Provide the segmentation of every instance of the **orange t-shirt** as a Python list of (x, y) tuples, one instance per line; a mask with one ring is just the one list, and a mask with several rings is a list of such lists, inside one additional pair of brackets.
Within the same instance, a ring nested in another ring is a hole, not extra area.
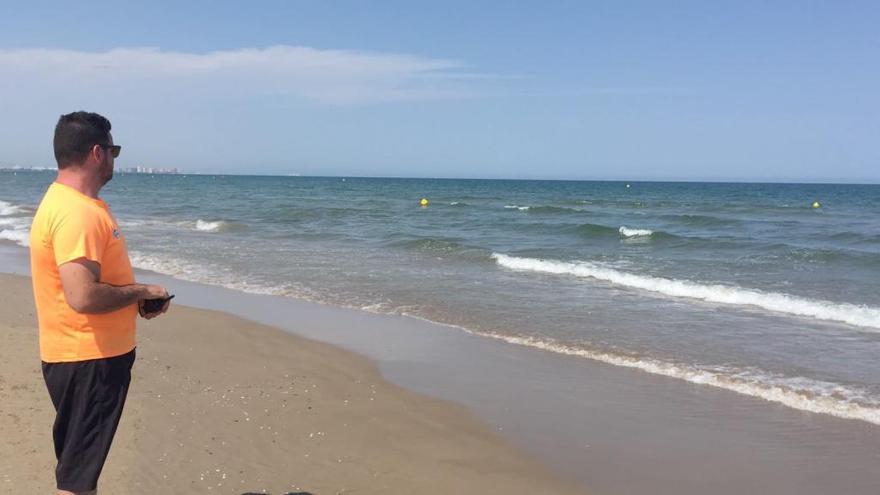
[(68, 186), (55, 182), (48, 189), (34, 217), (30, 233), (31, 270), (39, 327), (40, 354), (43, 362), (69, 362), (120, 356), (135, 348), (137, 305), (133, 304), (112, 312), (101, 314), (85, 314), (76, 312), (67, 302), (60, 278), (58, 267), (64, 263), (84, 258), (101, 264), (100, 282), (120, 286), (134, 283), (134, 275), (127, 252), (125, 239), (107, 205), (103, 200), (91, 198)]

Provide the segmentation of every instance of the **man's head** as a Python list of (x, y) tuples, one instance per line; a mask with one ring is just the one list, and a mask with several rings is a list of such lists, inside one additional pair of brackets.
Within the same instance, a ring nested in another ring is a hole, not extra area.
[(95, 113), (80, 111), (64, 115), (60, 117), (55, 129), (54, 142), (54, 151), (59, 170), (75, 167), (88, 174), (94, 174), (104, 184), (112, 178), (114, 159), (118, 155), (120, 147), (114, 145), (111, 133), (111, 123), (104, 117)]

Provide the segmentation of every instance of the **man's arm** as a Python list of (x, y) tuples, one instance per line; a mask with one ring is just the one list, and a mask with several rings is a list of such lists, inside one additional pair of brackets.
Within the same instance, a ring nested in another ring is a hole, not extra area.
[(69, 305), (78, 313), (95, 314), (112, 312), (138, 302), (143, 299), (160, 298), (167, 296), (165, 289), (157, 285), (133, 284), (122, 286), (116, 286), (99, 282), (100, 276), (100, 266), (97, 262), (82, 258), (59, 265), (59, 272), (65, 296)]

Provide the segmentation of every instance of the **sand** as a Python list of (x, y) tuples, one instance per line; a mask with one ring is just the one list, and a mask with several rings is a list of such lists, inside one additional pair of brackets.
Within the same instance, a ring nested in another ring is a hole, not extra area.
[[(338, 348), (220, 313), (177, 306), (165, 316), (139, 324), (139, 343), (129, 400), (98, 489), (106, 494), (209, 493), (331, 494), (352, 493), (412, 494), (417, 493), (583, 493), (575, 485), (564, 480), (518, 450), (459, 405), (422, 396), (386, 382), (370, 360)], [(36, 326), (29, 278), (0, 274), (0, 338), (4, 344), (0, 364), (0, 493), (53, 493), (52, 408), (40, 373)]]

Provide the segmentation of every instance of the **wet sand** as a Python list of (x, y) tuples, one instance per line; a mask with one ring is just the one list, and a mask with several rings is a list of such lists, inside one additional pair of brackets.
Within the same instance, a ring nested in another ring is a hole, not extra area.
[[(105, 494), (195, 493), (455, 493), (584, 493), (517, 449), (460, 405), (421, 396), (385, 381), (372, 361), (344, 350), (221, 313), (178, 306), (162, 318), (139, 324), (139, 345), (132, 386), (123, 419), (98, 489)], [(0, 274), (0, 338), (4, 342), (0, 370), (0, 493), (52, 493), (54, 460), (51, 439), (53, 413), (40, 373), (34, 313), (29, 278)]]

